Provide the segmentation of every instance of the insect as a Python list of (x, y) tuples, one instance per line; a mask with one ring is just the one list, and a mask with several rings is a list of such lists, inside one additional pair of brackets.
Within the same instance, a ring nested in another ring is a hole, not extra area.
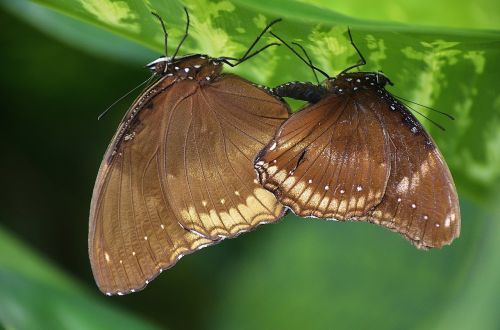
[(294, 98), (311, 102), (283, 123), (269, 143), (260, 151), (254, 162), (261, 183), (298, 216), (343, 220), (367, 221), (390, 229), (401, 234), (418, 248), (423, 249), (441, 247), (460, 235), (460, 212), (456, 190), (449, 169), (431, 137), (403, 103), (399, 101), (384, 88), (388, 84), (392, 84), (386, 76), (377, 72), (348, 72), (367, 63), (353, 41), (349, 30), (349, 38), (361, 61), (332, 78), (312, 64), (306, 53), (307, 60), (281, 39), (271, 32), (309, 66), (327, 77), (323, 84), (317, 86), (310, 83), (291, 82), (277, 87), (273, 90), (278, 96)]
[[(177, 57), (177, 53), (188, 34), (189, 16), (185, 9), (187, 18), (186, 31), (173, 56), (163, 56), (147, 65), (158, 79), (135, 100), (120, 124), (104, 156), (94, 188), (90, 211), (89, 254), (94, 276), (100, 290), (109, 295), (121, 295), (140, 290), (162, 271), (172, 266), (184, 255), (253, 229), (260, 224), (277, 221), (284, 215), (284, 208), (271, 193), (261, 187), (256, 178), (252, 161), (256, 154), (270, 139), (281, 122), (288, 117), (289, 109), (279, 98), (235, 75), (221, 73), (223, 64), (236, 66), (277, 43), (269, 44), (256, 51), (251, 52), (262, 36), (277, 20), (269, 24), (241, 58), (222, 57), (214, 58), (200, 54)], [(163, 21), (156, 13), (164, 32), (166, 47), (168, 36)]]

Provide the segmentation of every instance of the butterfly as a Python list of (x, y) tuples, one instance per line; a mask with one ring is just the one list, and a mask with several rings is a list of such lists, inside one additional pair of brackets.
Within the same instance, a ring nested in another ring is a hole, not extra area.
[[(99, 289), (108, 295), (120, 295), (141, 290), (162, 271), (172, 266), (184, 255), (253, 229), (260, 224), (274, 222), (282, 217), (285, 210), (272, 193), (262, 188), (256, 179), (252, 161), (258, 151), (269, 141), (276, 129), (289, 116), (289, 108), (277, 97), (236, 75), (222, 73), (223, 64), (236, 66), (276, 43), (272, 43), (252, 53), (253, 48), (262, 36), (277, 20), (269, 24), (241, 58), (222, 57), (214, 58), (200, 54), (177, 57), (177, 53), (188, 33), (189, 15), (185, 9), (187, 18), (186, 32), (172, 57), (164, 56), (148, 64), (157, 80), (135, 100), (121, 122), (105, 154), (99, 170), (93, 193), (90, 212), (89, 241), (89, 255), (94, 276)], [(167, 42), (166, 28), (160, 17), (154, 14), (159, 19)]]
[(265, 188), (274, 193), (278, 200), (299, 216), (341, 220), (367, 221), (390, 229), (401, 234), (418, 248), (423, 249), (441, 247), (452, 242), (460, 234), (460, 212), (456, 189), (450, 172), (434, 141), (405, 105), (385, 89), (385, 85), (393, 83), (381, 72), (348, 72), (352, 69), (367, 63), (354, 43), (349, 30), (351, 43), (361, 58), (360, 62), (344, 70), (336, 77), (331, 78), (323, 71), (314, 66), (305, 52), (306, 60), (278, 36), (272, 33), (314, 70), (324, 74), (327, 78), (322, 85), (294, 82), (276, 87), (273, 92), (282, 97), (290, 97), (311, 102), (283, 123), (269, 143), (260, 151), (254, 162), (261, 183)]

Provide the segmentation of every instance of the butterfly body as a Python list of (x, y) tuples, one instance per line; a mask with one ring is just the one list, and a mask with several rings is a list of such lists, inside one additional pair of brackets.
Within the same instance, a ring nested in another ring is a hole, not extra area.
[(307, 95), (322, 95), (317, 101), (309, 104), (282, 124), (269, 144), (260, 151), (254, 162), (261, 184), (276, 195), (280, 201), (301, 216), (341, 220), (358, 220), (376, 223), (400, 233), (420, 248), (440, 247), (449, 243), (460, 234), (460, 215), (456, 192), (451, 175), (432, 139), (408, 109), (384, 88), (391, 81), (381, 73), (369, 72), (341, 73), (324, 82), (322, 86), (315, 87), (309, 83), (291, 83), (285, 89), (281, 86), (274, 89), (281, 95), (311, 101)]

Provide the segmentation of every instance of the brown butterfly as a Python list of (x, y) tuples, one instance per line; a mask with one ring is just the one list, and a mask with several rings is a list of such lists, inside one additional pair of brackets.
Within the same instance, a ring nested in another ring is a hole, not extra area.
[[(234, 67), (276, 43), (269, 44), (257, 51), (250, 53), (260, 38), (276, 21), (269, 23), (241, 59), (225, 57), (211, 58), (206, 55), (193, 55), (175, 57), (188, 32), (189, 16), (185, 11), (188, 18), (184, 37), (172, 57), (162, 57), (147, 65), (159, 79), (136, 99), (124, 117), (104, 156), (94, 188), (90, 213), (89, 254), (94, 276), (100, 290), (109, 295), (133, 292), (141, 289), (163, 270), (172, 266), (184, 255), (254, 228), (260, 224), (274, 222), (283, 216), (284, 208), (271, 193), (261, 187), (255, 177), (252, 161), (258, 151), (269, 141), (279, 124), (288, 117), (289, 109), (279, 98), (235, 75), (221, 73), (223, 63)], [(156, 15), (160, 20), (167, 41), (167, 34), (162, 20)]]
[(254, 162), (260, 181), (264, 187), (275, 194), (279, 201), (293, 210), (297, 215), (330, 219), (368, 221), (388, 228), (401, 234), (419, 248), (432, 248), (450, 244), (460, 233), (460, 212), (456, 190), (449, 170), (433, 140), (407, 108), (385, 89), (386, 84), (393, 84), (382, 73), (364, 72), (348, 73), (352, 69), (367, 63), (353, 42), (349, 31), (351, 42), (361, 58), (361, 62), (346, 69), (335, 78), (331, 78), (325, 73), (305, 59), (279, 37), (281, 41), (314, 70), (321, 72), (328, 78), (322, 86), (297, 82), (285, 84), (274, 89), (275, 94), (284, 97), (291, 97), (312, 102), (281, 125), (273, 138), (259, 153)]

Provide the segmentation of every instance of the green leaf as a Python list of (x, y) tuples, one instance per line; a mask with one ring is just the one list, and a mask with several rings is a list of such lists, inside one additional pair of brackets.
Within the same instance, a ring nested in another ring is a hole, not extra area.
[(28, 23), (35, 26), (44, 32), (59, 40), (63, 41), (88, 53), (96, 54), (116, 60), (121, 60), (131, 62), (135, 65), (139, 65), (143, 62), (145, 58), (151, 58), (155, 56), (155, 52), (125, 38), (118, 36), (114, 32), (109, 32), (99, 27), (74, 19), (63, 14), (49, 9), (44, 6), (37, 5), (25, 0), (12, 1), (4, 0), (0, 0), (0, 4), (6, 9)]
[[(452, 329), (498, 328), (500, 324), (495, 308), (499, 305), (500, 289), (497, 279), (500, 268), (498, 255), (500, 230), (498, 222), (498, 187), (500, 183), (500, 87), (498, 81), (500, 44), (499, 19), (481, 21), (476, 11), (448, 0), (435, 5), (441, 9), (432, 14), (434, 21), (422, 21), (422, 12), (432, 11), (433, 2), (421, 2), (417, 10), (407, 13), (404, 24), (389, 20), (396, 15), (389, 10), (403, 10), (387, 0), (367, 3), (351, 1), (336, 12), (337, 2), (317, 0), (314, 6), (298, 1), (226, 1), (191, 0), (185, 2), (192, 19), (190, 35), (180, 53), (207, 53), (213, 56), (239, 56), (268, 22), (279, 16), (285, 20), (272, 29), (286, 39), (297, 41), (304, 45), (317, 65), (333, 75), (358, 60), (346, 37), (346, 27), (350, 26), (356, 42), (368, 61), (367, 70), (383, 70), (397, 86), (391, 91), (398, 95), (452, 114), (457, 120), (451, 122), (425, 109), (417, 109), (448, 128), (444, 133), (423, 120), (444, 154), (456, 181), (461, 198), (463, 218), (462, 237), (450, 247), (428, 253), (417, 251), (397, 235), (377, 227), (359, 223), (340, 224), (289, 217), (278, 225), (267, 226), (256, 232), (200, 252), (184, 261), (204, 259), (205, 265), (202, 274), (211, 274), (206, 283), (198, 279), (180, 282), (194, 287), (174, 290), (186, 300), (179, 310), (191, 310), (190, 293), (200, 290), (198, 306), (203, 306), (204, 315), (195, 314), (199, 323), (215, 329), (234, 328), (428, 328)], [(171, 55), (184, 31), (183, 3), (176, 0), (115, 1), (39, 0), (38, 2), (75, 19), (161, 53), (163, 49), (163, 37), (157, 21), (148, 12), (155, 11), (164, 17), (169, 31), (169, 50)], [(283, 47), (274, 47), (233, 70), (248, 79), (271, 86), (291, 80), (313, 80), (312, 73)], [(488, 2), (489, 15), (500, 12), (499, 3)], [(487, 212), (468, 202), (467, 197), (490, 208)], [(218, 267), (214, 261), (227, 256), (224, 267)], [(274, 40), (267, 35), (260, 45)], [(440, 27), (417, 26), (429, 22)], [(84, 48), (85, 38), (75, 38)], [(29, 275), (30, 266), (18, 278)], [(7, 274), (8, 283), (17, 281)], [(237, 259), (232, 253), (241, 252)], [(442, 8), (450, 8), (443, 15)], [(478, 30), (471, 27), (492, 29)]]
[(407, 1), (402, 2), (388, 1), (377, 1), (375, 6), (372, 1), (341, 1), (319, 0), (308, 1), (320, 7), (328, 9), (335, 10), (344, 14), (368, 20), (379, 21), (392, 21), (406, 24), (423, 25), (438, 27), (449, 27), (467, 29), (473, 28), (478, 29), (483, 29), (500, 30), (500, 20), (498, 20), (498, 12), (500, 8), (499, 2), (495, 0), (479, 0), (472, 2), (461, 2), (459, 6), (454, 0), (443, 0), (439, 1), (431, 0)]
[(82, 288), (73, 280), (18, 241), (10, 236), (4, 229), (0, 228), (0, 323), (6, 329), (110, 329), (115, 328), (156, 329), (156, 327), (105, 303), (106, 298), (98, 293), (91, 294)]

